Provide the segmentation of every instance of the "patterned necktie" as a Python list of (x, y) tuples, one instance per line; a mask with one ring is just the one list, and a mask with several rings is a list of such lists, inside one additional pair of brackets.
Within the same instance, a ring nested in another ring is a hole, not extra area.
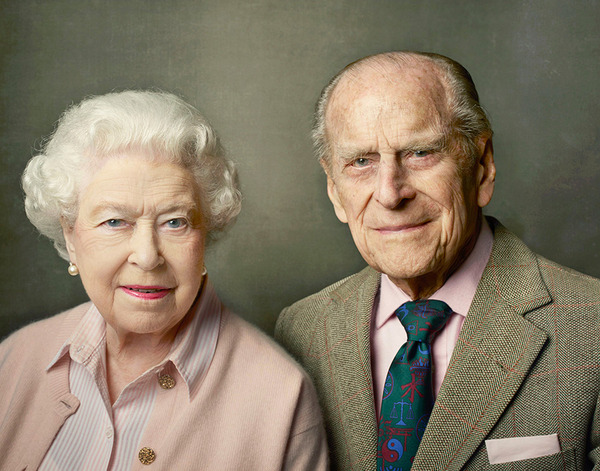
[(435, 334), (443, 328), (452, 311), (446, 303), (434, 299), (403, 303), (394, 313), (403, 325), (407, 333), (407, 342), (400, 348), (389, 369), (384, 386), (379, 428), (377, 471), (406, 471), (410, 470), (430, 415), (434, 401), (431, 368), (430, 344)]

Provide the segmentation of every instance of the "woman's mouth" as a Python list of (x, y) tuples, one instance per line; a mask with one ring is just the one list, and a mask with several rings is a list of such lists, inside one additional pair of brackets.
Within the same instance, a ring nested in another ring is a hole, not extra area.
[(161, 286), (151, 286), (129, 285), (121, 286), (122, 291), (131, 296), (140, 299), (151, 300), (156, 299), (160, 299), (168, 295), (173, 289)]

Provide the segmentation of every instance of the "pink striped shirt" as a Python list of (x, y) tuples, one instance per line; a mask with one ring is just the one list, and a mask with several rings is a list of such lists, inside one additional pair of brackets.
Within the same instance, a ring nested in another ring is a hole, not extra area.
[[(437, 336), (432, 343), (434, 394), (438, 393), (447, 370), (457, 339), (490, 255), (493, 243), (493, 235), (484, 217), (480, 234), (473, 250), (466, 260), (438, 291), (431, 295), (430, 299), (445, 301), (453, 311), (444, 328)], [(383, 388), (389, 367), (399, 349), (407, 341), (407, 334), (402, 325), (394, 315), (396, 308), (412, 299), (394, 284), (384, 273), (381, 278), (378, 302), (374, 306), (374, 317), (371, 332), (371, 352), (376, 408), (378, 418), (381, 407)]]
[[(44, 458), (40, 467), (40, 471), (117, 470), (129, 469), (143, 446), (140, 439), (151, 416), (161, 411), (175, 409), (176, 388), (186, 388), (188, 400), (199, 386), (209, 367), (215, 351), (219, 331), (220, 315), (220, 302), (206, 277), (201, 294), (193, 309), (194, 317), (177, 335), (168, 356), (125, 387), (114, 404), (110, 404), (106, 376), (106, 332), (105, 321), (93, 304), (71, 336), (63, 345), (46, 370), (50, 370), (66, 353), (70, 356), (70, 372), (69, 379), (71, 391), (80, 401), (80, 406), (76, 413), (67, 419)], [(168, 378), (174, 379), (175, 384), (171, 389), (160, 386), (159, 379)]]

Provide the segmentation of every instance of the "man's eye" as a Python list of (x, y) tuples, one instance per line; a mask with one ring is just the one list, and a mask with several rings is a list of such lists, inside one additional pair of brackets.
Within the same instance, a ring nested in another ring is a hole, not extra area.
[(115, 228), (123, 226), (125, 223), (123, 220), (119, 219), (110, 219), (106, 221), (105, 222), (104, 224), (109, 227)]
[(185, 226), (187, 221), (183, 218), (175, 218), (170, 220), (166, 223), (169, 228), (173, 229), (177, 229)]
[(353, 166), (358, 167), (363, 167), (369, 164), (371, 160), (365, 157), (361, 157), (356, 159), (353, 162)]
[(414, 154), (417, 157), (424, 157), (430, 154), (430, 152), (428, 151), (422, 150), (418, 150), (420, 151), (415, 151)]

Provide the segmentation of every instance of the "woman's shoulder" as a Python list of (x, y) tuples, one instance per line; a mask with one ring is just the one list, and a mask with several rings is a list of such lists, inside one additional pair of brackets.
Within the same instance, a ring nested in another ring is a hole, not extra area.
[(47, 318), (32, 323), (23, 327), (10, 335), (0, 343), (0, 368), (12, 359), (16, 359), (22, 363), (26, 357), (30, 359), (34, 357), (44, 360), (50, 355), (56, 355), (59, 349), (91, 306), (91, 302), (88, 302)]
[(280, 414), (289, 413), (296, 414), (296, 425), (298, 429), (294, 433), (321, 425), (321, 414), (315, 389), (308, 375), (296, 361), (278, 344), (269, 336), (247, 321), (225, 309), (222, 313), (221, 329), (213, 363), (211, 369), (213, 374), (209, 388), (214, 387), (228, 391), (225, 397), (231, 399), (234, 395), (245, 393), (245, 402), (252, 401), (252, 407), (265, 413), (275, 413)]
[(303, 382), (307, 376), (303, 369), (299, 365), (275, 340), (257, 327), (234, 313), (225, 309), (223, 315), (218, 349), (223, 349), (236, 357), (249, 368), (262, 370), (267, 374), (279, 375), (284, 374), (298, 381)]

